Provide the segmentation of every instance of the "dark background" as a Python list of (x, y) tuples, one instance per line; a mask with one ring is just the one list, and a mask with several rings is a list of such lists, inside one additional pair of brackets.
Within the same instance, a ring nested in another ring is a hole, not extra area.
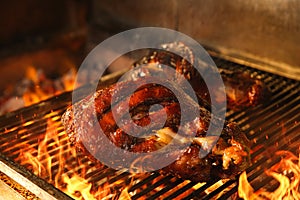
[[(81, 62), (85, 55), (96, 45), (111, 35), (134, 27), (153, 26), (164, 27), (177, 30), (190, 36), (209, 49), (213, 49), (223, 55), (256, 63), (268, 71), (278, 73), (298, 80), (300, 76), (300, 2), (296, 0), (283, 1), (279, 0), (221, 0), (189, 0), (185, 1), (179, 0), (155, 0), (149, 1), (127, 0), (54, 0), (48, 1), (30, 0), (18, 1), (0, 1), (0, 56), (1, 60), (24, 53), (34, 52), (39, 49), (52, 49), (63, 48), (65, 52), (75, 59), (76, 66)], [(0, 60), (1, 68), (5, 64)], [(57, 57), (50, 55), (50, 59)]]

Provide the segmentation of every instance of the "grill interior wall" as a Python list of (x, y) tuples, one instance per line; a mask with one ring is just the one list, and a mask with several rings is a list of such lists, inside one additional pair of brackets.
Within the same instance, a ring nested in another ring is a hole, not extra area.
[[(183, 2), (179, 0), (165, 1), (157, 1), (147, 4), (142, 4), (137, 0), (126, 0), (121, 2), (117, 0), (104, 0), (100, 1), (90, 0), (84, 1), (80, 0), (76, 1), (69, 0), (62, 2), (57, 0), (43, 3), (37, 0), (29, 0), (23, 2), (13, 1), (0, 3), (0, 25), (5, 28), (0, 34), (0, 57), (34, 49), (33, 46), (46, 47), (64, 47), (74, 52), (84, 49), (88, 52), (106, 38), (114, 34), (131, 28), (149, 26), (169, 28), (185, 33), (201, 43), (231, 58), (246, 60), (255, 67), (274, 73), (279, 74), (299, 80), (299, 72), (300, 60), (298, 55), (299, 49), (299, 37), (300, 3), (296, 1), (275, 1), (271, 4), (268, 0), (256, 1), (226, 0), (221, 3), (212, 1), (208, 2), (204, 0), (191, 0)], [(78, 44), (78, 37), (86, 42), (84, 47)]]
[[(274, 156), (274, 152), (278, 150), (289, 150), (299, 155), (300, 133), (300, 82), (285, 78), (280, 76), (257, 70), (215, 58), (216, 65), (232, 69), (240, 68), (250, 71), (252, 75), (261, 77), (264, 82), (271, 88), (273, 95), (265, 105), (247, 109), (236, 112), (231, 110), (227, 112), (227, 120), (237, 122), (253, 142), (251, 155), (253, 164), (247, 169), (249, 182), (257, 189), (264, 186), (273, 188), (277, 185), (264, 175), (264, 170), (269, 168), (278, 162), (280, 158)], [(73, 173), (81, 174), (83, 167), (89, 168), (84, 175), (96, 187), (108, 187), (111, 192), (119, 195), (126, 187), (132, 199), (146, 198), (151, 199), (161, 198), (170, 199), (180, 196), (184, 199), (207, 199), (214, 198), (220, 195), (225, 198), (236, 194), (237, 188), (237, 180), (229, 180), (214, 186), (217, 180), (199, 186), (199, 184), (183, 180), (170, 176), (163, 176), (156, 172), (140, 175), (130, 174), (125, 172), (112, 170), (104, 166), (100, 163), (93, 163), (83, 155), (74, 158), (70, 152), (64, 152), (64, 157), (68, 158), (64, 169), (66, 174), (72, 176)], [(71, 93), (65, 93), (57, 97), (45, 101), (39, 104), (5, 115), (0, 118), (0, 151), (1, 153), (18, 162), (18, 157), (23, 143), (28, 144), (28, 147), (36, 149), (39, 141), (44, 137), (47, 125), (47, 119), (52, 119), (54, 127), (58, 127), (57, 130), (61, 144), (65, 146), (70, 145), (60, 121), (62, 113), (71, 102)], [(53, 179), (51, 180), (48, 174), (41, 174), (40, 178), (47, 180), (49, 183), (54, 184)], [(49, 146), (49, 152), (53, 157), (57, 156), (58, 150)], [(57, 171), (59, 163), (54, 163), (51, 169), (55, 175)], [(205, 191), (213, 186), (209, 194), (208, 195)], [(22, 152), (27, 150), (22, 148)]]

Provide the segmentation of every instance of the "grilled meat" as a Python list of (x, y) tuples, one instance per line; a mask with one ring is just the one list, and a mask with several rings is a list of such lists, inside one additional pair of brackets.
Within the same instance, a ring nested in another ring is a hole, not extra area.
[[(220, 73), (225, 84), (228, 105), (232, 110), (259, 104), (264, 98), (267, 90), (261, 81), (243, 72), (232, 72), (222, 69), (216, 70), (194, 58), (192, 52), (182, 44), (173, 43), (162, 46), (165, 50), (154, 51), (146, 57), (134, 64), (134, 71), (127, 77), (120, 82), (98, 91), (67, 109), (62, 118), (62, 122), (69, 137), (73, 144), (88, 155), (93, 160), (100, 157), (106, 160), (112, 160), (114, 166), (122, 165), (124, 162), (131, 163), (132, 171), (138, 166), (139, 160), (147, 160), (147, 154), (143, 157), (133, 158), (125, 154), (121, 157), (114, 152), (107, 152), (109, 145), (99, 134), (99, 128), (110, 142), (124, 152), (141, 153), (148, 153), (155, 152), (172, 143), (171, 151), (166, 151), (164, 156), (174, 158), (171, 163), (161, 169), (162, 173), (175, 175), (182, 178), (200, 182), (207, 181), (217, 178), (232, 178), (245, 169), (249, 164), (249, 142), (245, 135), (234, 122), (222, 122), (221, 133), (207, 134), (210, 127), (214, 130), (220, 126), (221, 120), (211, 114), (210, 98), (214, 98), (218, 102), (227, 101), (219, 93), (218, 85), (211, 84), (213, 93), (209, 94), (206, 84), (202, 77), (203, 73), (213, 79), (215, 73)], [(168, 83), (175, 83), (183, 102), (169, 89), (160, 84), (147, 82), (147, 77), (158, 77)], [(182, 74), (197, 94), (197, 99), (192, 99), (190, 95), (184, 92), (186, 87), (183, 83)], [(168, 52), (168, 50), (183, 53), (185, 59), (173, 53)], [(201, 74), (192, 66), (196, 65), (203, 67)], [(186, 145), (184, 149), (179, 149), (175, 146)], [(192, 114), (182, 118), (184, 112)], [(133, 93), (127, 94), (134, 87)], [(116, 116), (113, 111), (117, 112)]]
[[(181, 43), (169, 43), (161, 46), (166, 50), (154, 50), (149, 53), (149, 55), (136, 62), (133, 66), (136, 70), (128, 80), (132, 80), (148, 75), (157, 76), (158, 71), (167, 71), (168, 77), (163, 78), (170, 78), (170, 76), (176, 78), (176, 75), (167, 68), (172, 66), (178, 73), (183, 75), (189, 81), (197, 95), (208, 102), (210, 102), (210, 98), (213, 98), (220, 102), (226, 101), (217, 93), (218, 89), (218, 85), (210, 84), (209, 87), (212, 87), (212, 92), (210, 95), (206, 84), (201, 75), (193, 65), (196, 65), (202, 68), (203, 75), (213, 79), (215, 78), (214, 73), (220, 73), (224, 83), (226, 92), (227, 102), (227, 107), (234, 110), (238, 110), (244, 108), (258, 105), (259, 104), (263, 104), (270, 95), (270, 91), (266, 85), (257, 77), (253, 77), (247, 72), (239, 70), (231, 71), (220, 67), (215, 71), (200, 59), (194, 58), (193, 53), (188, 47)], [(184, 55), (187, 60), (176, 54), (177, 51), (180, 55)], [(191, 62), (191, 63), (187, 61), (188, 58)], [(214, 79), (210, 82), (213, 83)]]
[(219, 68), (219, 71), (223, 79), (225, 85), (227, 100), (227, 104), (229, 108), (236, 110), (247, 107), (256, 106), (260, 104), (264, 104), (267, 99), (270, 95), (270, 91), (268, 87), (258, 78), (251, 77), (249, 73), (239, 70), (232, 71), (225, 69)]
[[(175, 143), (179, 145), (189, 142), (191, 145), (180, 151), (168, 152), (166, 157), (173, 156), (175, 161), (169, 165), (161, 169), (162, 173), (169, 173), (185, 179), (189, 179), (193, 181), (208, 181), (214, 178), (232, 178), (240, 172), (244, 170), (249, 164), (249, 142), (244, 134), (235, 123), (226, 122), (219, 138), (217, 133), (206, 137), (207, 132), (209, 125), (217, 127), (219, 121), (217, 117), (213, 119), (205, 101), (195, 101), (182, 91), (180, 93), (186, 101), (181, 104), (172, 91), (161, 85), (153, 83), (146, 83), (144, 78), (133, 81), (124, 81), (106, 88), (98, 91), (68, 108), (62, 117), (62, 122), (71, 141), (80, 149), (85, 152), (92, 160), (99, 154), (104, 154), (108, 160), (115, 157), (114, 162), (116, 162), (118, 155), (107, 151), (107, 144), (103, 141), (99, 135), (97, 124), (99, 124), (105, 135), (112, 144), (125, 151), (139, 153), (144, 152), (154, 152), (169, 144), (170, 140), (175, 140)], [(197, 113), (197, 118), (192, 115), (181, 119), (182, 109), (186, 109), (190, 113)], [(143, 85), (135, 90), (134, 94), (126, 94), (126, 90), (137, 85)], [(131, 163), (137, 162), (128, 157), (120, 158), (120, 163), (126, 160)], [(204, 158), (200, 158), (201, 149), (208, 154)], [(127, 104), (129, 107), (130, 119), (126, 118)], [(118, 115), (113, 117), (112, 109), (117, 109)], [(117, 98), (112, 102), (112, 96), (118, 92)], [(121, 121), (124, 126), (121, 128), (116, 121)], [(90, 144), (88, 153), (84, 144)], [(136, 129), (136, 125), (147, 129)], [(93, 117), (94, 112), (96, 112), (96, 121)], [(131, 119), (134, 123), (129, 123)], [(159, 123), (164, 120), (163, 124)], [(196, 106), (196, 110), (192, 109)]]

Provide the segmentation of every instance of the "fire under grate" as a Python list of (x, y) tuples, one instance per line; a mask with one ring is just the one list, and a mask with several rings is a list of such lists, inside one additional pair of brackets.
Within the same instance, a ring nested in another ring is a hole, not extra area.
[[(170, 176), (164, 176), (156, 172), (144, 174), (133, 174), (108, 168), (100, 163), (93, 163), (85, 156), (79, 153), (75, 154), (74, 149), (70, 144), (61, 124), (61, 116), (65, 110), (71, 103), (71, 93), (68, 92), (35, 105), (5, 115), (0, 117), (0, 152), (9, 159), (21, 165), (21, 169), (30, 171), (45, 182), (56, 187), (58, 193), (62, 192), (69, 195), (73, 192), (72, 198), (92, 194), (81, 194), (67, 187), (67, 183), (74, 184), (81, 182), (86, 183), (86, 186), (96, 198), (105, 199), (175, 199), (233, 199), (237, 197), (238, 177), (234, 180), (216, 180), (205, 183), (196, 183)], [(276, 156), (275, 152), (281, 150), (288, 150), (298, 156), (300, 143), (300, 82), (223, 60), (215, 58), (216, 65), (231, 70), (240, 69), (248, 71), (254, 76), (258, 76), (271, 88), (272, 94), (267, 104), (239, 111), (227, 110), (227, 120), (237, 122), (253, 143), (251, 155), (253, 164), (247, 169), (248, 180), (255, 190), (266, 187), (273, 191), (279, 185), (269, 177), (264, 174), (265, 170), (270, 168), (280, 161), (280, 156)], [(108, 85), (116, 81), (122, 73), (106, 78), (103, 82), (103, 86)], [(89, 92), (88, 87), (80, 88), (84, 97)], [(40, 143), (47, 147), (41, 149)], [(20, 158), (26, 156), (25, 161)], [(77, 177), (77, 181), (71, 178)], [(68, 199), (66, 195), (61, 197)]]

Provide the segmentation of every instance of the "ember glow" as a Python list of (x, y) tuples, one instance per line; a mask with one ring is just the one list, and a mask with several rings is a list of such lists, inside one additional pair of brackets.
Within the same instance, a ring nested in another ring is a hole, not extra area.
[(269, 169), (265, 171), (266, 175), (267, 175), (275, 179), (280, 185), (273, 191), (269, 191), (263, 188), (256, 191), (254, 189), (250, 184), (247, 179), (246, 171), (242, 173), (239, 179), (238, 196), (246, 200), (264, 200), (268, 199), (273, 200), (280, 200), (278, 199), (289, 200), (291, 199), (296, 200), (300, 200), (300, 153), (298, 157), (292, 153), (288, 151), (279, 151), (275, 154), (282, 157), (281, 161)]
[(24, 92), (23, 97), (24, 102), (25, 106), (28, 106), (46, 99), (52, 96), (57, 95), (65, 91), (69, 91), (73, 89), (73, 86), (75, 81), (76, 73), (74, 68), (70, 68), (72, 69), (67, 73), (58, 79), (56, 80), (52, 80), (47, 77), (41, 70), (37, 70), (37, 69), (31, 66), (30, 65), (27, 69), (26, 74), (26, 79), (33, 84), (32, 85), (32, 86), (27, 88)]
[(33, 66), (28, 66), (26, 70), (25, 77), (19, 82), (12, 86), (8, 86), (3, 92), (3, 96), (0, 97), (0, 114), (2, 114), (27, 106), (34, 104), (66, 91), (70, 91), (74, 89), (74, 85), (76, 76), (76, 71), (74, 66), (70, 66), (70, 70), (57, 79), (52, 79), (47, 76), (41, 69), (38, 69)]
[[(100, 180), (94, 181), (95, 177), (88, 177), (85, 175), (106, 167), (98, 162), (86, 161), (87, 157), (79, 152), (71, 144), (66, 133), (61, 124), (61, 113), (52, 111), (43, 117), (43, 125), (38, 129), (39, 134), (36, 136), (36, 130), (30, 130), (30, 126), (40, 126), (34, 121), (27, 121), (22, 124), (23, 128), (18, 131), (17, 137), (22, 141), (15, 144), (11, 149), (18, 149), (19, 153), (15, 160), (39, 177), (43, 179), (76, 200), (91, 199), (123, 199), (128, 200), (132, 197), (148, 187), (160, 181), (164, 176), (156, 178), (135, 190), (130, 192), (131, 187), (146, 178), (150, 174), (131, 174), (110, 184), (110, 177), (105, 177)], [(50, 97), (73, 89), (76, 73), (73, 69), (58, 80), (52, 82), (39, 70), (33, 67), (28, 67), (25, 80), (30, 83), (19, 98), (23, 102), (22, 106), (28, 106), (46, 99)], [(190, 180), (186, 180), (169, 190), (159, 197), (163, 198), (167, 197), (177, 190), (191, 184)], [(177, 196), (178, 199), (184, 198), (206, 184), (204, 183), (198, 183)], [(166, 187), (166, 184), (171, 184), (177, 180), (174, 176), (167, 183), (153, 189), (151, 195), (155, 194)], [(220, 186), (224, 182), (219, 182), (206, 189), (202, 195), (209, 193)], [(124, 172), (119, 171), (114, 174), (119, 175)], [(11, 129), (5, 131), (10, 132), (15, 130)], [(1, 112), (1, 103), (0, 105), (0, 114)], [(28, 137), (32, 139), (27, 140)]]
[(84, 199), (109, 199), (115, 196), (112, 192), (108, 184), (104, 184), (100, 187), (96, 188), (92, 188), (92, 185), (84, 176), (88, 169), (82, 167), (81, 174), (74, 173), (74, 169), (66, 169), (68, 158), (69, 157), (77, 158), (75, 149), (64, 139), (61, 137), (66, 133), (62, 132), (59, 132), (59, 122), (54, 118), (47, 119), (47, 127), (45, 137), (40, 140), (37, 149), (28, 144), (22, 144), (20, 148), (21, 152), (16, 160), (29, 169), (36, 175), (44, 179), (73, 198), (81, 200)]
[[(100, 169), (108, 169), (99, 162), (94, 163), (83, 159), (87, 159), (71, 145), (66, 134), (61, 125), (60, 116), (55, 111), (45, 115), (45, 133), (39, 136), (36, 143), (34, 142), (27, 143), (25, 142), (16, 144), (15, 148), (20, 149), (18, 156), (15, 160), (38, 176), (62, 191), (71, 197), (77, 200), (92, 199), (98, 200), (112, 199), (129, 200), (135, 195), (160, 181), (165, 176), (159, 176), (151, 181), (144, 184), (134, 191), (130, 191), (131, 187), (144, 180), (150, 174), (130, 174), (113, 182), (110, 182), (110, 177), (106, 176), (100, 180), (94, 181), (95, 177), (85, 176), (92, 173)], [(174, 192), (192, 183), (188, 179), (176, 185), (159, 197), (163, 198), (167, 197)], [(178, 199), (184, 198), (206, 184), (204, 183), (198, 183), (177, 196)], [(228, 180), (222, 180), (207, 188), (201, 195), (206, 195), (223, 184)], [(20, 135), (29, 132), (23, 137), (27, 137), (31, 130), (26, 128), (34, 122), (27, 122), (23, 124), (25, 129), (20, 130)], [(152, 195), (164, 189), (167, 185), (163, 184), (158, 187), (154, 188)], [(178, 180), (174, 177), (171, 177), (166, 184), (171, 184)], [(123, 171), (114, 172), (116, 176), (121, 175)]]

